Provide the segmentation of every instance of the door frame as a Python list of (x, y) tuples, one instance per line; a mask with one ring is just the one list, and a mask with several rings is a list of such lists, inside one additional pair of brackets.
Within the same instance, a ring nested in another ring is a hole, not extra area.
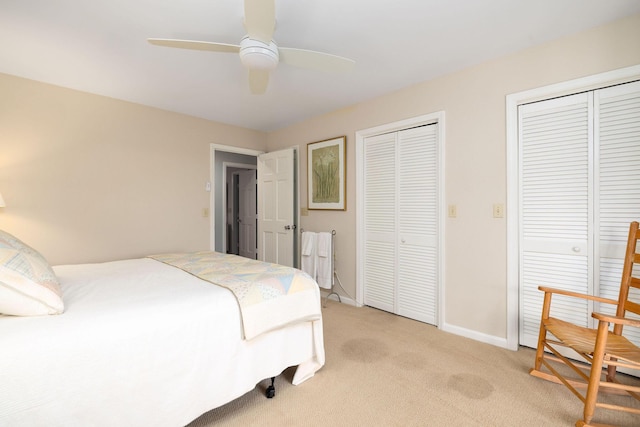
[[(210, 165), (209, 170), (209, 181), (207, 187), (210, 193), (209, 198), (209, 213), (210, 211), (209, 219), (209, 247), (211, 251), (215, 251), (215, 231), (216, 193), (215, 177), (216, 173), (215, 164), (215, 155), (216, 151), (227, 152), (252, 156), (256, 157), (265, 152), (263, 151), (243, 148), (225, 145), (210, 143), (210, 156), (209, 161)], [(223, 237), (226, 236), (226, 232), (223, 226)], [(223, 174), (223, 181), (226, 179)]]
[(550, 85), (512, 94), (506, 95), (506, 174), (507, 206), (506, 213), (507, 235), (507, 332), (506, 347), (511, 350), (517, 350), (519, 345), (519, 290), (520, 216), (519, 207), (520, 203), (519, 176), (518, 106), (524, 104), (601, 88), (618, 84), (626, 83), (640, 79), (640, 65), (620, 69)]
[(433, 124), (437, 124), (438, 174), (437, 200), (439, 205), (438, 218), (438, 270), (437, 291), (438, 295), (437, 310), (437, 328), (443, 328), (445, 316), (444, 269), (445, 263), (444, 245), (445, 227), (444, 219), (446, 214), (444, 199), (445, 158), (444, 148), (445, 134), (445, 111), (440, 111), (433, 113), (419, 116), (362, 130), (356, 131), (355, 135), (356, 145), (356, 267), (356, 305), (359, 307), (363, 306), (364, 296), (364, 267), (363, 263), (364, 243), (364, 220), (363, 216), (364, 206), (364, 142), (365, 138), (385, 133), (395, 132), (409, 128)]

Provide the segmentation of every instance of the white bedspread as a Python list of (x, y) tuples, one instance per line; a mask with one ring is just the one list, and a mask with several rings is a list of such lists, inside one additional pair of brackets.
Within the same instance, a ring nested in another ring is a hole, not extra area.
[(304, 322), (264, 334), (250, 341), (242, 340), (240, 316), (236, 300), (228, 290), (207, 283), (180, 270), (151, 259), (137, 259), (98, 264), (60, 266), (53, 268), (61, 281), (66, 312), (59, 316), (27, 317), (0, 316), (0, 426), (183, 426), (205, 412), (230, 401), (252, 389), (260, 380), (277, 375), (289, 366), (299, 365), (293, 383), (298, 384), (312, 376), (325, 363), (321, 320)]

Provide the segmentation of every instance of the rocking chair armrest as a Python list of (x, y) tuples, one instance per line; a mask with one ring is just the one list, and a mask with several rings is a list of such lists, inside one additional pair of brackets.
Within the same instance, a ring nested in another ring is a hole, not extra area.
[(573, 297), (590, 300), (613, 305), (617, 305), (619, 301), (611, 299), (593, 295), (589, 295), (560, 289), (542, 286), (538, 286), (538, 290), (548, 293), (563, 295)]
[(627, 317), (623, 317), (612, 315), (608, 315), (601, 313), (593, 312), (591, 316), (599, 321), (605, 321), (610, 323), (619, 324), (627, 326), (640, 327), (640, 319), (632, 319)]

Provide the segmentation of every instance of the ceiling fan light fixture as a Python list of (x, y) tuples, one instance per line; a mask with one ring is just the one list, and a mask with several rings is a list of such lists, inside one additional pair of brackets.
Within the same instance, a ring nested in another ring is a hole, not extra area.
[(277, 45), (273, 41), (268, 44), (266, 44), (260, 41), (246, 37), (242, 39), (240, 46), (240, 51), (239, 53), (242, 64), (246, 67), (250, 69), (271, 70), (275, 69), (279, 61), (279, 57)]

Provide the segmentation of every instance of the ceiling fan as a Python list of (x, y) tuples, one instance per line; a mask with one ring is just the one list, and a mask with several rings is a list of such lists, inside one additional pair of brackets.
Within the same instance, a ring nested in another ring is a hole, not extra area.
[(252, 94), (263, 94), (266, 90), (269, 79), (269, 74), (281, 62), (298, 67), (323, 71), (343, 72), (353, 68), (355, 61), (342, 57), (321, 52), (293, 48), (279, 47), (272, 38), (275, 30), (275, 0), (244, 0), (245, 19), (244, 24), (247, 34), (241, 41), (239, 45), (201, 41), (149, 38), (148, 42), (155, 45), (178, 48), (229, 53), (239, 53), (241, 62), (249, 70), (249, 84)]

